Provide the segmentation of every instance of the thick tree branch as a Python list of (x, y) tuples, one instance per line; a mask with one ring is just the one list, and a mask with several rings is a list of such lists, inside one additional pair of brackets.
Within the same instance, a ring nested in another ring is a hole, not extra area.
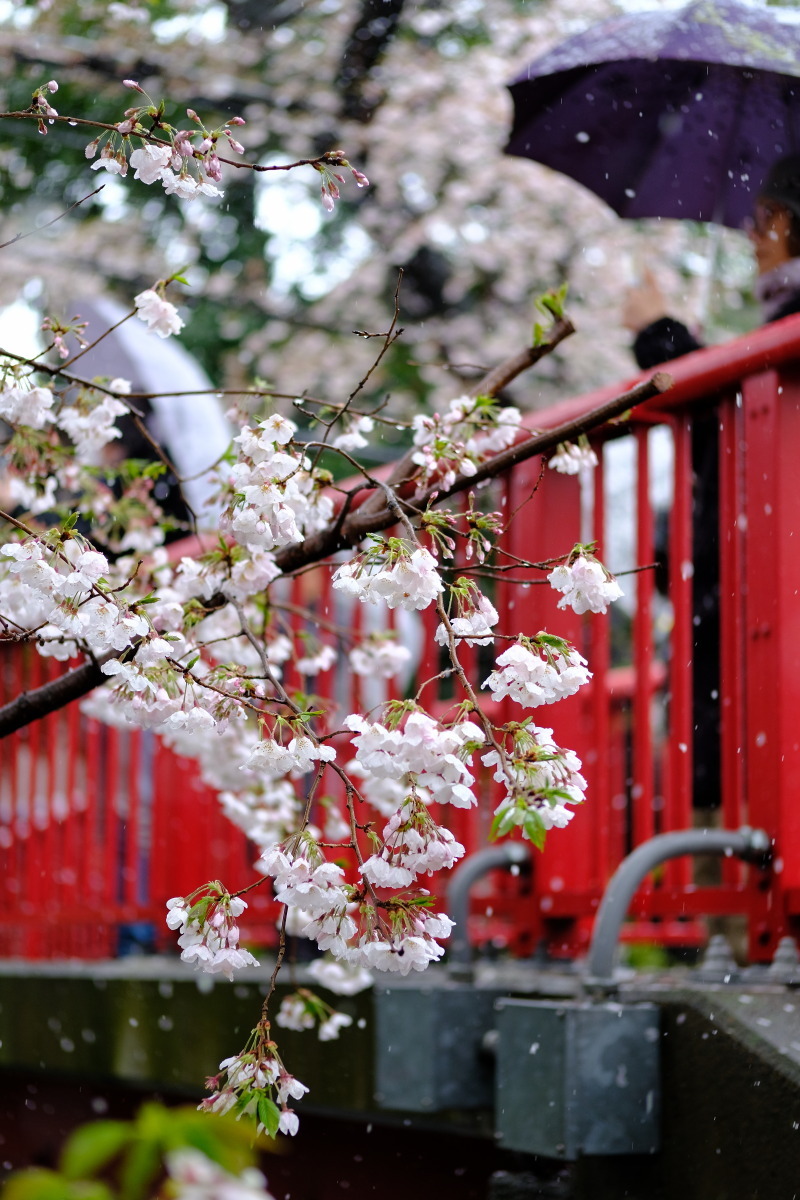
[(12, 701), (0, 708), (0, 737), (6, 737), (34, 721), (65, 706), (96, 688), (109, 678), (101, 673), (99, 662), (91, 661), (71, 670), (67, 673), (29, 692), (23, 692)]
[[(481, 466), (470, 476), (459, 476), (448, 490), (435, 484), (423, 492), (413, 494), (413, 504), (406, 505), (407, 511), (413, 513), (434, 500), (441, 502), (456, 494), (470, 490), (483, 480), (495, 477), (514, 466), (534, 456), (555, 449), (560, 442), (573, 439), (603, 424), (648, 399), (667, 391), (672, 385), (672, 377), (660, 371), (650, 379), (584, 415), (555, 428), (537, 433), (496, 455)], [(335, 541), (330, 536), (330, 530), (323, 530), (299, 544), (287, 547), (276, 555), (276, 560), (285, 573), (324, 559), (340, 550), (357, 545), (368, 533), (386, 529), (396, 522), (396, 513), (385, 502), (379, 509), (367, 508), (366, 504), (359, 507), (342, 523)], [(404, 499), (398, 496), (398, 503), (403, 507)]]
[(343, 52), (336, 84), (342, 95), (342, 116), (365, 124), (372, 118), (383, 99), (382, 91), (377, 90), (370, 96), (368, 87), (371, 73), (385, 53), (395, 34), (405, 0), (362, 0), (357, 17)]

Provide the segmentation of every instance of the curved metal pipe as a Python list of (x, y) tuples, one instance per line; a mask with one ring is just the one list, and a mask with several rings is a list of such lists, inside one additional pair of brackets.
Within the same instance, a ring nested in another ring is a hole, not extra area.
[(449, 941), (447, 962), (454, 974), (468, 974), (471, 962), (471, 949), (468, 930), (469, 904), (469, 893), (475, 882), (491, 870), (530, 864), (530, 852), (527, 846), (519, 842), (506, 842), (499, 845), (485, 848), (474, 853), (452, 872), (450, 884), (447, 895), (447, 910), (455, 925)]
[(607, 885), (596, 919), (585, 969), (585, 982), (589, 987), (613, 988), (614, 959), (622, 924), (634, 895), (646, 875), (662, 862), (685, 855), (734, 855), (746, 861), (766, 865), (771, 851), (771, 840), (764, 830), (744, 827), (738, 831), (710, 829), (694, 829), (670, 832), (656, 836), (641, 845), (623, 860)]

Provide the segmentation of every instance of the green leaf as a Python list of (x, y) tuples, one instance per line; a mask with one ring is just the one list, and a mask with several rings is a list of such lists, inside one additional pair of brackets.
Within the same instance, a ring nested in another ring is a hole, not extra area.
[(490, 832), (490, 838), (495, 839), (505, 836), (512, 830), (517, 823), (517, 816), (516, 809), (512, 807), (504, 810), (498, 813), (493, 820)]
[(528, 838), (539, 850), (543, 849), (546, 838), (546, 828), (537, 810), (532, 809), (525, 813), (522, 824), (523, 831)]
[(77, 1129), (70, 1137), (63, 1150), (60, 1161), (61, 1169), (68, 1180), (86, 1179), (103, 1169), (131, 1140), (134, 1133), (129, 1122), (107, 1120), (89, 1123)]
[(265, 1128), (270, 1137), (274, 1138), (278, 1132), (281, 1113), (277, 1106), (272, 1100), (262, 1094), (259, 1098), (257, 1106), (257, 1113), (259, 1121)]
[(132, 1145), (125, 1157), (119, 1177), (120, 1189), (119, 1188), (120, 1200), (143, 1200), (149, 1193), (152, 1184), (162, 1170), (162, 1150), (160, 1140), (147, 1140), (143, 1139)]
[(199, 1150), (231, 1173), (237, 1175), (246, 1167), (253, 1165), (255, 1158), (253, 1147), (253, 1128), (250, 1121), (237, 1121), (234, 1117), (196, 1111), (192, 1108), (169, 1109), (169, 1127), (168, 1134), (170, 1147), (189, 1146)]
[(36, 1168), (17, 1173), (10, 1178), (3, 1189), (4, 1200), (72, 1200), (73, 1194), (69, 1183), (60, 1175), (52, 1171)]

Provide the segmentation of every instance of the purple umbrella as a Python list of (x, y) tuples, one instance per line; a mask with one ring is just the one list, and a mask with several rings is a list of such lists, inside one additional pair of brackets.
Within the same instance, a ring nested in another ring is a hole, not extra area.
[(733, 0), (698, 0), (679, 10), (650, 12), (612, 18), (570, 38), (531, 64), (510, 86), (515, 106), (514, 126), (505, 152), (537, 161), (569, 175), (595, 192), (622, 216), (690, 218), (738, 227), (749, 213), (768, 168), (781, 156), (800, 150), (800, 27), (797, 10), (758, 7)]

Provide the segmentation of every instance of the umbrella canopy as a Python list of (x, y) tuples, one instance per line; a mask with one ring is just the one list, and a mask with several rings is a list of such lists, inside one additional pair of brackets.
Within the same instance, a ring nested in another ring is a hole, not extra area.
[(571, 38), (532, 63), (509, 87), (515, 104), (514, 126), (505, 153), (529, 158), (566, 173), (596, 193), (622, 216), (690, 218), (738, 227), (749, 213), (767, 170), (780, 156), (800, 150), (800, 26), (797, 11), (763, 7), (734, 0), (697, 0), (681, 9), (633, 14), (607, 20)]

